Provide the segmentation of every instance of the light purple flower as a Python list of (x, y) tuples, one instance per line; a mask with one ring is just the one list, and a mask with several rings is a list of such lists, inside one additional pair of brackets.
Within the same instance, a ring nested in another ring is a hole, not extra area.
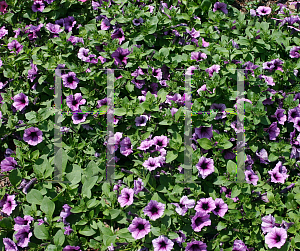
[(261, 149), (259, 153), (257, 151), (256, 154), (259, 158), (260, 159), (260, 163), (264, 164), (268, 164), (269, 160), (268, 159), (268, 154), (266, 150), (265, 149)]
[(196, 206), (195, 209), (198, 213), (199, 212), (207, 213), (207, 214), (214, 210), (216, 208), (214, 200), (210, 197), (208, 198), (202, 198), (198, 201)]
[(63, 228), (65, 229), (64, 235), (69, 235), (74, 231), (69, 225)]
[(132, 21), (135, 26), (138, 26), (144, 22), (144, 20), (140, 17), (141, 18), (136, 19), (138, 18), (133, 19), (133, 21)]
[(67, 245), (64, 249), (63, 247), (63, 251), (81, 251), (80, 247), (78, 246), (73, 246)]
[(154, 157), (149, 157), (143, 164), (143, 166), (149, 170), (149, 171), (153, 171), (154, 170), (158, 167), (161, 167), (161, 165), (159, 161), (159, 158), (158, 157), (152, 158)]
[(123, 32), (122, 28), (117, 28), (117, 30), (116, 28), (111, 36), (112, 39), (119, 39), (119, 44), (121, 44), (124, 40), (125, 42), (124, 30)]
[(82, 97), (81, 93), (75, 93), (77, 94), (73, 95), (72, 94), (66, 97), (66, 103), (69, 108), (73, 111), (75, 111), (79, 110), (79, 106), (84, 104), (86, 103), (86, 99), (82, 99)]
[(76, 124), (82, 123), (85, 122), (88, 115), (88, 113), (85, 113), (80, 110), (76, 111), (78, 112), (73, 113), (72, 118), (73, 123)]
[(133, 202), (133, 200), (134, 190), (130, 188), (123, 188), (121, 192), (121, 194), (118, 198), (118, 202), (119, 202), (121, 207), (123, 207), (131, 205)]
[(157, 238), (152, 240), (153, 248), (154, 246), (154, 251), (171, 251), (173, 248), (174, 244), (171, 240), (166, 237), (162, 235)]
[(184, 216), (189, 208), (193, 208), (195, 204), (195, 201), (192, 199), (188, 199), (188, 197), (187, 196), (183, 196), (180, 200), (180, 202), (178, 203), (170, 203), (172, 204), (176, 206), (176, 207), (175, 211), (180, 215)]
[(274, 227), (265, 237), (265, 241), (269, 248), (271, 248), (275, 247), (279, 249), (285, 244), (287, 237), (287, 232), (286, 230), (282, 228)]
[(43, 136), (42, 138), (43, 132), (36, 127), (31, 127), (27, 129), (25, 129), (23, 137), (23, 140), (29, 144), (30, 145), (35, 146), (43, 141)]
[(220, 65), (214, 65), (210, 67), (205, 70), (208, 74), (209, 72), (209, 77), (212, 77), (214, 72), (219, 73), (220, 67)]
[(298, 107), (297, 107), (290, 109), (288, 112), (288, 122), (294, 123), (295, 122), (295, 118), (298, 117), (300, 117), (300, 108)]
[(298, 132), (300, 132), (300, 117), (296, 117), (294, 121), (294, 128), (297, 129)]
[(246, 181), (248, 184), (252, 184), (256, 186), (257, 184), (258, 179), (259, 179), (257, 175), (251, 170), (252, 171), (248, 170), (245, 170), (247, 171), (244, 171)]
[(265, 131), (268, 133), (269, 133), (269, 139), (272, 140), (276, 140), (276, 137), (280, 134), (280, 130), (277, 126), (277, 122), (278, 121), (274, 122), (270, 125), (270, 127), (266, 129), (265, 127), (264, 130)]
[(9, 217), (11, 214), (17, 206), (17, 204), (15, 200), (15, 195), (10, 195), (6, 194), (0, 202), (0, 206), (3, 206), (2, 211), (4, 213), (8, 215)]
[(24, 93), (20, 93), (20, 94), (15, 95), (13, 99), (14, 101), (13, 105), (16, 109), (17, 110), (21, 110), (25, 108), (25, 106), (28, 106), (29, 102), (28, 98)]
[(256, 16), (256, 11), (254, 9), (250, 9), (250, 14), (252, 17)]
[(104, 18), (101, 23), (101, 30), (108, 30), (110, 27), (110, 20), (109, 22), (108, 18)]
[(134, 239), (141, 239), (145, 237), (150, 231), (151, 226), (149, 222), (145, 219), (140, 218), (136, 217), (135, 217), (132, 222), (132, 223), (128, 228), (129, 232), (131, 232)]
[(0, 39), (1, 39), (6, 35), (8, 34), (8, 30), (4, 28), (6, 27), (4, 26), (2, 26), (0, 30)]
[(259, 6), (256, 11), (259, 17), (260, 16), (269, 15), (271, 13), (272, 9), (270, 7), (260, 6)]
[(79, 82), (79, 79), (77, 78), (75, 73), (73, 72), (69, 72), (66, 74), (62, 75), (63, 82), (64, 86), (69, 88), (72, 89), (76, 89)]
[[(84, 44), (84, 42), (83, 38), (74, 36), (71, 36), (66, 40), (69, 41), (74, 45), (80, 42), (83, 44)], [(84, 57), (84, 56), (83, 54), (85, 53), (82, 53), (81, 52), (80, 57)], [(90, 58), (88, 57), (85, 59), (87, 60)], [(79, 49), (83, 49), (85, 48), (81, 48)], [(79, 53), (78, 54), (79, 56)]]
[(23, 48), (23, 44), (22, 46), (17, 40), (12, 40), (12, 42), (7, 44), (8, 49), (12, 52), (9, 53), (15, 53), (15, 51), (17, 55)]
[(234, 242), (232, 251), (248, 251), (248, 249), (244, 242), (241, 240), (236, 239)]
[(14, 241), (9, 238), (3, 238), (3, 242), (5, 246), (5, 250), (8, 251), (18, 251), (18, 249)]
[(199, 174), (204, 180), (206, 177), (214, 172), (214, 160), (210, 158), (207, 158), (203, 156), (199, 159), (199, 161), (196, 165), (197, 170), (198, 168)]
[(61, 28), (60, 25), (56, 24), (48, 23), (46, 25), (46, 29), (52, 33), (55, 34), (57, 34), (64, 31), (65, 30)]
[(1, 161), (1, 172), (5, 172), (10, 171), (14, 169), (16, 169), (17, 163), (17, 161), (12, 157), (6, 157), (5, 159)]
[(136, 179), (138, 180), (134, 180), (134, 194), (138, 194), (139, 192), (143, 191), (144, 187), (144, 184), (141, 178)]
[(287, 117), (284, 113), (285, 110), (284, 109), (280, 109), (278, 107), (274, 115), (277, 119), (279, 124), (284, 125), (284, 124), (287, 119)]
[(135, 120), (136, 124), (134, 125), (139, 126), (145, 126), (148, 120), (148, 116), (146, 115), (141, 115), (141, 116), (136, 118)]
[(222, 198), (216, 198), (215, 201), (215, 209), (211, 211), (216, 215), (217, 215), (221, 217), (224, 217), (225, 214), (228, 210), (228, 205), (224, 202)]
[(207, 55), (205, 53), (199, 52), (192, 52), (191, 55), (191, 60), (196, 60), (198, 62), (203, 60), (207, 58)]
[(162, 135), (160, 136), (155, 136), (153, 139), (153, 144), (156, 145), (156, 148), (154, 149), (158, 150), (158, 149), (166, 147), (169, 141), (169, 140), (166, 136)]
[(80, 48), (77, 57), (78, 55), (78, 58), (85, 62), (89, 62), (89, 58), (88, 53), (89, 53), (89, 49), (81, 48)]
[(127, 156), (131, 154), (132, 152), (133, 154), (133, 147), (132, 145), (129, 137), (125, 137), (120, 143), (120, 153), (125, 156)]
[(195, 30), (193, 27), (191, 31), (188, 29), (186, 29), (186, 32), (191, 35), (192, 38), (196, 38), (200, 37), (200, 32)]
[(300, 46), (294, 46), (290, 51), (290, 57), (293, 58), (299, 58), (300, 56), (300, 54), (297, 52), (300, 50)]

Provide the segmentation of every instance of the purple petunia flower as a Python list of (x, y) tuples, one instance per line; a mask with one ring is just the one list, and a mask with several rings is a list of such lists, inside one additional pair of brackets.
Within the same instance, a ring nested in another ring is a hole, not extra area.
[(214, 72), (219, 73), (220, 67), (220, 65), (214, 65), (210, 67), (205, 70), (208, 74), (209, 72), (209, 77), (212, 77)]
[(284, 114), (285, 110), (284, 109), (280, 109), (278, 107), (274, 115), (277, 119), (279, 124), (284, 125), (285, 121), (287, 120), (287, 116)]
[(212, 128), (213, 130), (212, 126), (210, 127), (199, 126), (201, 127), (199, 128), (195, 128), (195, 133), (198, 139), (205, 138), (211, 139), (213, 137)]
[(151, 200), (146, 207), (145, 207), (143, 211), (144, 211), (145, 215), (149, 216), (150, 219), (154, 221), (159, 218), (164, 214), (165, 206), (163, 203), (158, 202), (154, 200)]
[(300, 56), (300, 54), (297, 52), (300, 50), (300, 46), (294, 46), (290, 51), (290, 57), (293, 58), (299, 58)]
[(224, 217), (225, 214), (228, 210), (228, 205), (224, 202), (222, 198), (216, 198), (215, 201), (215, 209), (211, 211), (216, 215), (217, 215), (221, 217)]
[(144, 20), (140, 17), (141, 18), (136, 19), (138, 18), (133, 19), (133, 21), (132, 21), (135, 26), (138, 26), (144, 22)]
[(60, 25), (56, 24), (48, 23), (46, 25), (46, 29), (52, 33), (55, 34), (57, 34), (64, 31), (65, 30), (61, 28)]
[(207, 58), (207, 55), (205, 53), (199, 52), (192, 52), (191, 55), (191, 60), (196, 60), (198, 62), (203, 60)]
[(273, 122), (270, 126), (269, 128), (264, 128), (264, 132), (265, 130), (268, 134), (269, 132), (269, 139), (272, 140), (276, 140), (276, 137), (280, 134), (280, 130), (277, 126), (277, 122)]
[(195, 209), (198, 212), (207, 213), (207, 214), (214, 210), (216, 208), (214, 200), (210, 197), (208, 198), (203, 198), (198, 201), (196, 206)]
[(79, 110), (75, 113), (73, 113), (72, 118), (73, 123), (76, 124), (77, 124), (85, 122), (88, 115), (88, 113), (84, 113), (80, 110)]
[[(17, 55), (23, 48), (23, 44), (22, 46), (17, 40), (12, 40), (12, 42), (7, 44), (8, 49), (12, 52), (9, 53), (14, 53), (16, 52)], [(15, 51), (14, 50), (15, 48)]]
[(187, 243), (187, 245), (185, 249), (185, 251), (207, 251), (207, 245), (201, 241), (195, 241), (197, 240), (193, 241), (189, 243)]
[(146, 115), (141, 115), (141, 116), (136, 118), (135, 120), (136, 124), (134, 125), (139, 126), (145, 126), (148, 120), (148, 116)]
[(28, 225), (23, 225), (22, 228), (20, 228), (18, 232), (14, 235), (18, 243), (16, 244), (19, 246), (25, 248), (23, 247), (28, 247), (28, 245), (30, 241), (30, 237), (32, 236), (32, 232), (30, 230), (30, 226)]
[(112, 39), (117, 39), (119, 40), (119, 44), (121, 44), (124, 40), (125, 42), (124, 30), (123, 32), (122, 28), (118, 28), (116, 29), (115, 29), (111, 36)]
[(73, 246), (67, 245), (64, 249), (63, 247), (63, 251), (81, 251), (80, 247), (78, 246)]
[(189, 208), (193, 208), (195, 204), (195, 202), (192, 198), (190, 201), (187, 196), (183, 196), (180, 200), (179, 204), (177, 203), (170, 203), (172, 204), (176, 206), (176, 207), (175, 211), (180, 215), (184, 216)]
[[(83, 38), (74, 36), (71, 36), (66, 40), (69, 41), (74, 45), (80, 42), (83, 44), (84, 44), (84, 42)], [(83, 49), (85, 48), (81, 48), (79, 49)], [(81, 53), (80, 56), (82, 56)]]
[(65, 225), (69, 225), (69, 224), (66, 220), (66, 218), (72, 214), (72, 213), (69, 211), (73, 208), (71, 207), (67, 204), (64, 204), (62, 208), (64, 209), (60, 212), (60, 217), (62, 217), (58, 220), (56, 221), (59, 222), (62, 220), (64, 224)]
[(8, 34), (8, 30), (4, 28), (6, 27), (4, 26), (3, 25), (0, 29), (0, 39), (1, 39), (6, 35)]
[(294, 127), (299, 133), (300, 131), (300, 117), (296, 117), (294, 120)]
[(259, 6), (256, 11), (258, 16), (270, 15), (269, 14), (271, 13), (272, 9), (270, 7), (260, 6)]
[(75, 73), (73, 72), (69, 72), (69, 73), (62, 75), (63, 82), (64, 86), (69, 88), (72, 89), (76, 89), (79, 82), (79, 79), (77, 78)]
[(275, 247), (279, 249), (285, 244), (287, 237), (287, 232), (286, 230), (282, 228), (274, 227), (265, 237), (265, 241), (269, 248), (271, 248)]
[(195, 30), (193, 27), (191, 31), (188, 29), (186, 29), (186, 31), (189, 35), (190, 33), (190, 35), (192, 38), (196, 38), (200, 37), (200, 32)]
[(89, 54), (88, 56), (89, 50), (90, 49), (80, 48), (78, 54), (77, 53), (78, 58), (85, 62), (89, 62), (90, 61), (89, 58)]
[(129, 58), (125, 57), (130, 54), (130, 51), (128, 49), (124, 49), (120, 47), (114, 52), (113, 52), (111, 56), (115, 59), (114, 64), (117, 65), (124, 63), (126, 66), (127, 64), (127, 59)]
[(257, 184), (258, 179), (259, 179), (257, 175), (251, 170), (252, 171), (248, 170), (245, 170), (247, 171), (244, 171), (246, 181), (248, 184), (252, 184), (256, 186)]
[(134, 180), (134, 194), (138, 194), (139, 192), (143, 191), (144, 187), (144, 184), (141, 178), (136, 179), (138, 180)]
[(13, 99), (14, 101), (13, 106), (17, 109), (15, 110), (20, 110), (24, 109), (25, 106), (28, 106), (29, 102), (28, 98), (24, 93), (20, 93), (20, 94), (15, 95)]
[(227, 5), (227, 4), (220, 2), (216, 2), (214, 5), (213, 12), (216, 12), (218, 10), (222, 11), (224, 14), (228, 14)]
[(183, 232), (184, 231), (180, 230), (174, 232), (178, 234), (178, 237), (177, 238), (172, 240), (173, 241), (179, 244), (180, 247), (182, 247), (182, 243), (185, 242), (186, 238), (186, 236)]
[(248, 251), (248, 249), (244, 242), (241, 240), (236, 239), (234, 242), (232, 251)]
[(153, 248), (154, 246), (154, 251), (171, 251), (173, 248), (174, 244), (171, 240), (166, 237), (162, 235), (157, 238), (152, 240)]
[(252, 17), (256, 16), (256, 11), (254, 9), (250, 9), (250, 14)]
[(132, 220), (132, 221), (131, 225), (128, 228), (129, 232), (132, 233), (133, 238), (137, 240), (137, 239), (141, 239), (145, 237), (150, 231), (151, 226), (149, 222), (145, 219), (140, 218), (136, 217)]
[(295, 107), (295, 108), (289, 110), (288, 113), (288, 122), (294, 123), (295, 121), (295, 119), (296, 117), (300, 117), (300, 109), (299, 107)]
[(13, 211), (17, 206), (17, 204), (15, 200), (15, 195), (11, 195), (5, 194), (3, 198), (0, 202), (0, 207), (4, 207), (2, 208), (2, 212), (8, 215), (9, 217)]
[(39, 12), (37, 11), (42, 12), (44, 10), (45, 6), (45, 5), (42, 0), (35, 0), (32, 6), (32, 11), (35, 12)]
[(156, 145), (156, 150), (158, 150), (158, 149), (166, 147), (169, 141), (169, 140), (166, 136), (162, 135), (160, 136), (155, 136), (153, 139), (153, 144)]
[(18, 249), (14, 241), (9, 238), (3, 238), (3, 241), (5, 248), (6, 251), (18, 251)]
[(150, 171), (152, 171), (156, 169), (156, 168), (161, 166), (160, 161), (159, 163), (159, 159), (158, 157), (152, 158), (154, 157), (149, 157), (143, 164), (143, 166), (149, 170)]
[(82, 99), (82, 97), (81, 93), (77, 93), (74, 95), (70, 95), (66, 97), (66, 103), (68, 106), (72, 111), (76, 111), (78, 110), (80, 105), (82, 105), (86, 103), (86, 99)]
[(132, 145), (129, 137), (125, 137), (120, 143), (120, 153), (125, 156), (127, 156), (131, 154), (132, 152), (133, 154), (133, 147)]
[(256, 154), (259, 158), (260, 159), (260, 163), (264, 164), (268, 164), (269, 160), (268, 159), (268, 154), (266, 150), (265, 149), (261, 149), (259, 153), (257, 151)]
[(5, 172), (10, 171), (14, 169), (16, 169), (17, 163), (17, 161), (12, 157), (6, 157), (3, 161), (2, 159), (0, 166), (1, 164), (1, 172)]
[(42, 134), (43, 136), (43, 134), (41, 130), (40, 130), (36, 127), (31, 127), (27, 129), (25, 129), (23, 137), (23, 140), (29, 144), (30, 145), (34, 146), (42, 142), (43, 140)]
[(193, 75), (195, 70), (199, 69), (195, 66), (191, 66), (187, 68), (186, 74), (189, 75)]
[(130, 188), (123, 188), (121, 192), (121, 194), (118, 198), (118, 202), (119, 202), (121, 207), (123, 207), (131, 205), (133, 202), (133, 200), (134, 190)]
[(214, 160), (210, 158), (207, 158), (203, 156), (199, 159), (199, 161), (196, 165), (197, 170), (198, 168), (199, 174), (204, 180), (206, 177), (214, 172)]
[(34, 178), (32, 179), (26, 184), (22, 190), (23, 193), (26, 194), (28, 193), (28, 189), (37, 181), (37, 178)]
[(109, 30), (111, 24), (110, 23), (109, 19), (108, 18), (104, 18), (101, 23), (101, 30)]
[(30, 226), (30, 224), (34, 219), (34, 218), (28, 215), (26, 215), (25, 214), (24, 219), (22, 217), (18, 216), (15, 218), (14, 219), (14, 220), (16, 224), (14, 225), (14, 229), (15, 231), (19, 231), (23, 226), (23, 225), (27, 225)]
[(156, 80), (161, 80), (162, 78), (162, 70), (160, 69), (154, 69), (154, 67), (152, 67), (152, 75), (156, 78), (158, 79)]
[(73, 231), (73, 229), (69, 226), (64, 227), (65, 230), (64, 235), (70, 235)]
[(196, 232), (200, 232), (203, 227), (206, 226), (210, 226), (211, 224), (211, 220), (209, 219), (210, 215), (202, 212), (196, 212), (195, 216), (192, 219), (192, 223), (191, 225), (194, 231)]

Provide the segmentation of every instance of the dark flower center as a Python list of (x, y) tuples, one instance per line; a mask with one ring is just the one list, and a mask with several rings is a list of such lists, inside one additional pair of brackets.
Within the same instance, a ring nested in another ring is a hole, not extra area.
[(126, 194), (126, 199), (129, 200), (130, 196), (129, 194)]
[(165, 241), (164, 241), (160, 242), (160, 244), (161, 248), (166, 247), (166, 245)]
[(36, 5), (37, 8), (40, 8), (41, 6), (38, 2)]
[(157, 145), (162, 146), (162, 141), (158, 141), (157, 144)]
[(291, 114), (292, 119), (293, 118), (297, 117), (297, 112), (295, 111), (294, 110)]
[(144, 229), (144, 225), (140, 223), (140, 225), (139, 223), (137, 227), (139, 230), (143, 230)]
[(208, 167), (207, 163), (204, 162), (201, 166), (201, 169), (205, 170), (209, 168)]
[(149, 165), (152, 167), (155, 166), (155, 163), (151, 162)]
[(120, 54), (119, 59), (120, 57), (121, 62), (125, 57), (125, 55)]
[(185, 206), (185, 205), (180, 203), (180, 205), (179, 203), (180, 208), (184, 208)]
[(30, 134), (31, 137), (36, 137), (37, 136), (36, 132), (31, 132), (31, 136)]
[(208, 208), (208, 203), (203, 203), (202, 205), (202, 209), (205, 210), (209, 209)]
[(77, 117), (80, 121), (83, 117), (83, 114), (78, 114)]
[(202, 224), (203, 222), (202, 218), (200, 217), (198, 217), (195, 221), (196, 226), (198, 226)]
[(75, 106), (77, 103), (76, 99), (75, 101), (74, 99), (72, 102), (72, 106), (73, 104)]
[(220, 205), (218, 204), (217, 204), (215, 209), (213, 210), (218, 213), (220, 209)]
[(157, 213), (158, 212), (158, 208), (156, 207), (152, 207), (150, 211), (153, 213)]
[(277, 234), (275, 240), (277, 241), (275, 242), (280, 242), (281, 240), (281, 236)]
[(25, 104), (26, 102), (24, 98), (23, 100), (22, 98), (21, 103)]
[(190, 249), (192, 251), (198, 251), (199, 249), (199, 245), (197, 244), (193, 244)]
[(71, 76), (70, 75), (67, 79), (67, 80), (69, 83), (73, 82), (73, 77)]

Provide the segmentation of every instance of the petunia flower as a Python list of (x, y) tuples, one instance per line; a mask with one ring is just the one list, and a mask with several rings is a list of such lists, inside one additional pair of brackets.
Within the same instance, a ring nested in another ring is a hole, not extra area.
[(36, 127), (31, 127), (27, 129), (25, 129), (23, 137), (23, 140), (29, 144), (30, 145), (35, 146), (43, 141), (43, 137), (42, 136), (43, 134), (41, 130), (40, 130)]
[(165, 206), (163, 203), (158, 202), (154, 200), (150, 200), (150, 201), (146, 207), (145, 207), (143, 211), (144, 211), (145, 215), (149, 216), (150, 219), (154, 221), (159, 218), (164, 214)]
[(77, 78), (75, 73), (73, 72), (69, 72), (66, 74), (62, 75), (63, 84), (64, 86), (69, 88), (72, 89), (76, 89), (79, 82), (79, 79)]
[(196, 212), (195, 216), (192, 219), (192, 223), (191, 225), (194, 231), (196, 232), (200, 232), (204, 226), (210, 226), (211, 224), (211, 220), (209, 219), (210, 215), (202, 212)]
[(123, 188), (121, 192), (121, 194), (118, 198), (118, 202), (119, 202), (121, 207), (123, 207), (131, 205), (133, 202), (133, 200), (134, 190), (130, 188)]
[(140, 218), (136, 217), (132, 220), (132, 221), (131, 225), (128, 228), (129, 232), (132, 233), (133, 238), (137, 240), (137, 239), (141, 239), (145, 237), (150, 231), (151, 226), (149, 222), (145, 219)]
[(152, 240), (153, 248), (154, 246), (154, 251), (171, 251), (173, 248), (174, 244), (171, 240), (166, 237), (162, 235), (157, 238)]
[(228, 14), (227, 5), (226, 3), (218, 2), (217, 1), (214, 5), (213, 12), (216, 12), (218, 10), (222, 11), (224, 14)]
[(265, 241), (268, 246), (270, 249), (274, 247), (278, 248), (279, 249), (285, 244), (287, 237), (287, 232), (286, 230), (282, 228), (274, 227), (265, 237)]
[(198, 168), (199, 174), (204, 180), (206, 177), (214, 172), (214, 160), (210, 158), (207, 158), (203, 156), (199, 159), (199, 161), (196, 165), (197, 170)]
[(207, 214), (214, 210), (216, 208), (214, 200), (210, 197), (208, 198), (202, 198), (198, 201), (196, 206), (195, 209), (198, 213), (199, 212), (207, 213)]

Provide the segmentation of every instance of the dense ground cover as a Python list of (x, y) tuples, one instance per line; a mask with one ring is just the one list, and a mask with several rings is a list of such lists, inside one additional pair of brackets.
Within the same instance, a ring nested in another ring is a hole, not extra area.
[[(182, 250), (299, 250), (300, 246), (300, 195), (299, 168), (300, 146), (300, 91), (298, 73), (300, 66), (299, 12), (300, 4), (294, 3), (293, 13), (282, 4), (266, 6), (249, 2), (246, 13), (242, 13), (232, 6), (233, 1), (216, 2), (207, 0), (189, 1), (132, 1), (46, 0), (26, 1), (8, 0), (0, 2), (0, 98), (1, 174), (5, 182), (0, 191), (0, 233), (2, 250), (150, 250), (159, 251)], [(61, 116), (63, 180), (70, 183), (50, 183), (54, 173), (54, 112), (61, 108), (54, 106), (55, 69), (62, 69), (62, 111), (70, 111)], [(184, 136), (186, 132), (185, 121), (185, 73), (192, 76), (192, 111), (215, 111), (219, 113), (200, 113), (192, 118), (192, 143), (188, 148), (192, 153), (192, 182), (184, 183)], [(107, 69), (114, 69), (114, 105), (115, 109), (114, 134), (107, 137), (107, 114), (80, 112), (100, 110), (106, 111), (111, 101), (107, 96)], [(237, 133), (245, 131), (245, 171), (237, 174), (244, 176), (244, 183), (235, 183), (236, 165)], [(107, 151), (115, 154), (115, 183), (106, 182)], [(235, 69), (245, 69), (245, 90), (243, 99), (237, 99), (237, 73)], [(245, 107), (244, 130), (236, 120), (237, 103)], [(111, 141), (116, 142), (113, 147), (108, 146)]]

